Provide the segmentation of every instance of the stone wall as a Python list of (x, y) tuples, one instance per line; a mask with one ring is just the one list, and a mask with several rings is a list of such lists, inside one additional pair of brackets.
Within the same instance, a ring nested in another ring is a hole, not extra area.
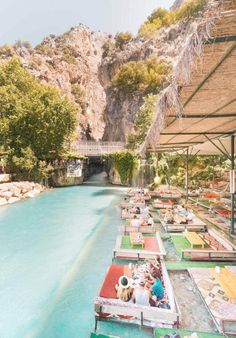
[(46, 189), (41, 185), (37, 183), (25, 181), (23, 182), (13, 182), (0, 184), (0, 206), (1, 206), (14, 203), (28, 198), (32, 198), (36, 196)]

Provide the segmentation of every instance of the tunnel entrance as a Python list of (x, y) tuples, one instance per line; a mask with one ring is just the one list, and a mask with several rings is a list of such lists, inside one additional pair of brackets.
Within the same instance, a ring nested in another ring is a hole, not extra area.
[(103, 172), (107, 172), (107, 160), (103, 158), (100, 156), (90, 156), (85, 160), (84, 167), (84, 180), (86, 180), (91, 176), (95, 174), (98, 174)]

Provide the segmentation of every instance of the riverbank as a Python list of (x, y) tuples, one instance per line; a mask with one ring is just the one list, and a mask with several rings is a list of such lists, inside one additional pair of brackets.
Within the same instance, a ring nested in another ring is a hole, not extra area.
[(26, 199), (35, 197), (41, 193), (46, 189), (43, 185), (37, 183), (26, 181), (22, 181), (20, 182), (14, 182), (4, 183), (0, 184), (0, 206), (3, 206), (8, 204), (12, 204)]

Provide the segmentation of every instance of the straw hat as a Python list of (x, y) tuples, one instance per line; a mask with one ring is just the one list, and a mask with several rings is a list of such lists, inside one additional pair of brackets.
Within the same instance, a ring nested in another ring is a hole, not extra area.
[(118, 283), (120, 287), (121, 286), (123, 288), (129, 288), (130, 286), (130, 282), (127, 276), (121, 276), (119, 279)]

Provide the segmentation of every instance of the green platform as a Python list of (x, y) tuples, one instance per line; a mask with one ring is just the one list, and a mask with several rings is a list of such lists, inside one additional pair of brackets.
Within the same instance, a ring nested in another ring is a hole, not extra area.
[(117, 336), (105, 335), (101, 334), (91, 333), (90, 338), (121, 338)]
[[(194, 331), (190, 331), (174, 329), (163, 329), (157, 328), (159, 329), (155, 329), (154, 334), (154, 338), (158, 338), (175, 333), (179, 334), (181, 338), (185, 337), (183, 336), (188, 336), (195, 332)], [(224, 337), (223, 335), (211, 333), (197, 332), (198, 338), (219, 338)]]

